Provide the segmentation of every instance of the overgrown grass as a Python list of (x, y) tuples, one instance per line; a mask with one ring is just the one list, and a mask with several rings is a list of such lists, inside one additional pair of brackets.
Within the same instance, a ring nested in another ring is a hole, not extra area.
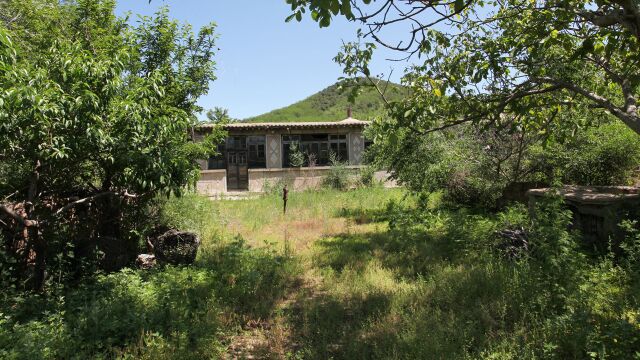
[(320, 297), (300, 297), (300, 313), (295, 314), (297, 336), (305, 340), (300, 352), (304, 358), (411, 358), (474, 359), (478, 358), (507, 359), (538, 358), (636, 358), (640, 355), (639, 292), (637, 272), (620, 266), (608, 259), (589, 259), (578, 252), (575, 236), (564, 229), (567, 219), (560, 208), (547, 209), (547, 217), (531, 225), (530, 253), (526, 259), (509, 260), (500, 253), (500, 241), (495, 235), (495, 230), (520, 224), (528, 219), (523, 208), (515, 208), (498, 215), (441, 209), (418, 211), (390, 205), (385, 216), (394, 220), (387, 232), (343, 234), (316, 242), (310, 256), (324, 279)]
[(246, 319), (265, 318), (271, 314), (277, 301), (281, 299), (300, 271), (295, 260), (272, 248), (251, 249), (240, 236), (224, 238), (216, 206), (206, 198), (191, 195), (178, 199), (172, 199), (163, 206), (161, 216), (167, 221), (167, 225), (200, 233), (203, 242), (195, 265), (180, 267), (168, 266), (146, 271), (128, 269), (87, 279), (78, 287), (55, 290), (45, 296), (4, 291), (0, 297), (0, 359), (85, 359), (90, 358), (161, 359), (194, 359), (219, 358), (225, 353), (230, 337), (236, 333)]
[[(355, 225), (356, 220), (342, 215), (356, 209), (369, 209), (384, 208), (388, 201), (400, 201), (406, 197), (407, 193), (400, 189), (387, 189), (375, 188), (362, 188), (346, 192), (324, 189), (300, 192), (290, 192), (287, 207), (287, 213), (283, 214), (283, 202), (280, 194), (270, 194), (251, 200), (223, 200), (213, 203), (220, 222), (225, 225), (226, 236), (232, 236), (240, 234), (253, 246), (263, 246), (267, 244), (276, 244), (282, 246), (286, 238), (291, 241), (293, 247), (299, 249), (306, 248), (307, 243), (334, 234), (340, 233)], [(413, 198), (408, 198), (404, 201), (412, 202)]]
[[(94, 278), (78, 288), (62, 290), (47, 298), (3, 293), (0, 321), (0, 359), (102, 358), (195, 359), (255, 355), (271, 358), (338, 359), (384, 358), (389, 359), (504, 359), (567, 358), (628, 359), (640, 357), (640, 265), (614, 256), (595, 257), (581, 253), (577, 235), (566, 231), (567, 214), (553, 201), (531, 222), (524, 207), (514, 207), (497, 214), (443, 208), (438, 194), (418, 201), (399, 189), (389, 190), (374, 188), (346, 192), (330, 191), (291, 193), (287, 215), (282, 215), (282, 200), (274, 194), (251, 200), (210, 201), (196, 196), (170, 200), (161, 213), (171, 225), (203, 233), (204, 244), (193, 267), (169, 267), (149, 271), (127, 270)], [(508, 258), (496, 229), (525, 226), (529, 235), (529, 247), (519, 259)], [(638, 254), (637, 235), (628, 241), (628, 253)], [(239, 347), (245, 350), (231, 354)]]

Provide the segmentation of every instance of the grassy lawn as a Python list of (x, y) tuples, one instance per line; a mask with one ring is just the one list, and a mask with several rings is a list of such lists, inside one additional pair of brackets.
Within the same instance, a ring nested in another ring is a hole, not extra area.
[(384, 223), (371, 224), (349, 215), (357, 211), (383, 208), (389, 201), (411, 201), (405, 199), (406, 195), (401, 189), (368, 188), (345, 192), (325, 190), (290, 193), (287, 208), (287, 213), (283, 215), (283, 201), (279, 195), (271, 195), (249, 200), (224, 200), (215, 202), (216, 210), (228, 236), (241, 235), (252, 246), (270, 245), (283, 247), (287, 240), (292, 251), (297, 254), (305, 252), (317, 240), (345, 233), (369, 231), (376, 227), (384, 227)]

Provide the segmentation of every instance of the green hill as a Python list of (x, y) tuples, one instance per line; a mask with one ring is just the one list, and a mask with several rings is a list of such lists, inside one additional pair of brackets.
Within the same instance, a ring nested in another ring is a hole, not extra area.
[[(261, 115), (243, 120), (247, 122), (300, 122), (323, 121), (339, 121), (345, 119), (347, 114), (347, 109), (350, 105), (352, 109), (352, 117), (361, 120), (368, 120), (375, 116), (380, 115), (383, 111), (383, 102), (376, 90), (372, 87), (364, 87), (363, 90), (356, 99), (354, 104), (350, 104), (348, 100), (348, 91), (340, 91), (336, 83), (313, 95), (303, 100), (283, 108), (277, 109)], [(406, 94), (407, 90), (400, 85), (389, 82), (386, 92), (386, 97), (390, 100), (399, 100)]]

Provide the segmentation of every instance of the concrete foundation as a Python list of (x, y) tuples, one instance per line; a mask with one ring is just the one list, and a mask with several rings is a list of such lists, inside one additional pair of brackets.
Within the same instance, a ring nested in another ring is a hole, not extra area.
[(214, 196), (223, 193), (227, 193), (227, 181), (226, 170), (223, 169), (219, 170), (201, 170), (201, 175), (196, 187), (198, 193), (203, 195), (210, 196)]
[[(248, 169), (248, 175), (249, 181), (248, 192), (253, 193), (259, 193), (269, 191), (269, 189), (286, 183), (292, 191), (298, 191), (321, 188), (324, 179), (330, 171), (332, 167), (304, 167), (302, 168), (280, 168)], [(198, 193), (208, 196), (215, 196), (227, 193), (227, 185), (226, 170), (202, 170), (200, 179), (197, 184), (197, 189)], [(385, 187), (397, 187), (397, 183), (393, 180), (388, 179), (389, 173), (385, 171), (379, 171), (374, 174), (374, 180), (383, 183)], [(347, 169), (350, 173), (352, 180), (357, 180), (361, 166), (347, 166)]]
[(536, 202), (552, 191), (557, 191), (559, 196), (563, 197), (566, 207), (570, 209), (573, 215), (572, 227), (580, 230), (585, 241), (601, 249), (606, 249), (611, 239), (615, 245), (624, 235), (618, 225), (625, 218), (630, 215), (637, 215), (640, 210), (640, 189), (635, 187), (615, 186), (592, 187), (582, 186), (565, 186), (557, 190), (549, 188), (533, 189), (528, 191), (530, 209), (534, 210)]

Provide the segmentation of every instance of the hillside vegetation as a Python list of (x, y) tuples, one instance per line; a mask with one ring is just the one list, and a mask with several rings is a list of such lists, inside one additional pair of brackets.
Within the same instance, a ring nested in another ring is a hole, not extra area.
[[(347, 109), (350, 105), (352, 109), (352, 117), (361, 120), (368, 120), (375, 116), (380, 115), (383, 111), (384, 103), (374, 87), (365, 87), (356, 99), (354, 104), (349, 104), (349, 90), (340, 90), (338, 82), (313, 95), (303, 100), (288, 106), (254, 117), (246, 119), (247, 122), (300, 122), (323, 121), (339, 121), (346, 118)], [(389, 82), (385, 94), (389, 100), (397, 100), (402, 98), (406, 92), (401, 85)]]

